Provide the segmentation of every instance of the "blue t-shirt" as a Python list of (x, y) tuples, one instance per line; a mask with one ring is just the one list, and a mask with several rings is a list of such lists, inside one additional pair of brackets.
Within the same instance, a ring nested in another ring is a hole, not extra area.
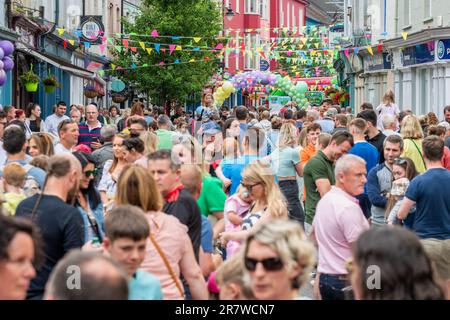
[(442, 168), (431, 169), (412, 180), (405, 196), (416, 203), (417, 208), (413, 225), (413, 231), (422, 239), (432, 239), (445, 240), (450, 239), (450, 194), (448, 188), (450, 185), (450, 171)]
[[(377, 166), (379, 159), (379, 154), (378, 150), (374, 146), (369, 143), (364, 141), (365, 142), (359, 142), (355, 143), (353, 147), (348, 153), (354, 155), (358, 156), (366, 161), (366, 170), (367, 174), (375, 167)], [(367, 185), (366, 183), (364, 190), (364, 194), (367, 194)]]
[(241, 157), (234, 160), (228, 161), (223, 160), (222, 167), (222, 171), (225, 177), (231, 180), (232, 182), (230, 189), (229, 196), (232, 196), (236, 191), (241, 182), (242, 178), (241, 174), (243, 169), (249, 164), (257, 160), (259, 156), (255, 155), (245, 155)]
[(213, 229), (211, 223), (207, 218), (202, 215), (201, 238), (201, 244), (202, 250), (206, 253), (214, 253), (213, 242)]
[(128, 285), (129, 289), (129, 300), (163, 300), (163, 295), (160, 282), (158, 278), (142, 270), (138, 269), (134, 275), (131, 278)]

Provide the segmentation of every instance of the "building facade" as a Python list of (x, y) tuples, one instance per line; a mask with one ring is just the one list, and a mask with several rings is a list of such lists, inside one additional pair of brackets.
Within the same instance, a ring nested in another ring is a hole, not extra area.
[[(443, 106), (450, 104), (450, 95), (447, 90), (450, 86), (450, 2), (443, 0), (422, 0), (418, 1), (404, 0), (345, 0), (346, 13), (344, 22), (345, 28), (345, 35), (353, 39), (350, 48), (343, 48), (340, 55), (342, 61), (341, 68), (341, 81), (346, 81), (351, 87), (352, 104), (358, 112), (360, 105), (364, 102), (371, 102), (375, 107), (380, 104), (384, 93), (389, 89), (395, 92), (397, 102), (401, 109), (410, 109), (417, 114), (424, 114), (431, 111), (441, 114)], [(368, 46), (372, 47), (372, 53), (367, 50)], [(354, 48), (359, 48), (355, 54)]]

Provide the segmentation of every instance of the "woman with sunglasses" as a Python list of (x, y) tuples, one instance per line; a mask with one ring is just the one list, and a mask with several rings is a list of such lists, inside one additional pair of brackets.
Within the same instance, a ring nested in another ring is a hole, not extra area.
[(243, 248), (243, 253), (245, 270), (249, 274), (251, 287), (254, 295), (258, 300), (279, 300), (308, 299), (299, 297), (299, 290), (308, 280), (316, 259), (315, 249), (313, 245), (307, 238), (299, 224), (292, 221), (286, 221), (279, 220), (259, 225), (252, 230)]
[(394, 160), (392, 171), (393, 179), (394, 179), (391, 190), (388, 196), (388, 202), (386, 208), (386, 220), (387, 224), (392, 225), (394, 224), (399, 225), (403, 224), (408, 227), (412, 228), (412, 224), (414, 220), (414, 213), (416, 210), (415, 205), (411, 210), (406, 220), (402, 221), (397, 219), (397, 214), (403, 201), (406, 191), (408, 188), (411, 181), (419, 174), (416, 169), (414, 162), (409, 158), (398, 158)]
[(73, 154), (80, 162), (82, 169), (82, 173), (78, 190), (72, 199), (68, 199), (68, 202), (74, 203), (83, 217), (85, 229), (84, 240), (85, 243), (92, 241), (96, 239), (100, 244), (103, 240), (104, 234), (104, 228), (103, 207), (100, 196), (94, 185), (94, 179), (97, 172), (95, 165), (95, 161), (91, 155), (83, 152), (74, 152)]
[(259, 162), (255, 162), (247, 166), (242, 173), (242, 181), (241, 185), (248, 190), (254, 201), (249, 212), (244, 218), (241, 225), (241, 230), (224, 232), (221, 235), (221, 241), (224, 245), (231, 240), (241, 242), (245, 240), (254, 226), (258, 224), (263, 224), (276, 219), (288, 219), (288, 213), (287, 204), (284, 197), (279, 188), (275, 183), (274, 177), (271, 168)]
[[(436, 282), (432, 264), (418, 238), (411, 232), (403, 228), (372, 228), (360, 235), (353, 248), (353, 260), (347, 264), (355, 300), (445, 300), (444, 292), (441, 286)], [(378, 274), (379, 278), (373, 278)]]

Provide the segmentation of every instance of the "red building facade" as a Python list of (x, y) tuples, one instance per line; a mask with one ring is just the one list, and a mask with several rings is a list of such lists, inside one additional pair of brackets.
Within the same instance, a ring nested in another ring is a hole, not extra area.
[(276, 63), (273, 61), (268, 61), (268, 57), (264, 58), (257, 50), (259, 48), (267, 52), (275, 39), (281, 36), (279, 32), (274, 31), (279, 28), (287, 28), (293, 33), (289, 36), (299, 35), (306, 23), (306, 10), (307, 2), (303, 0), (224, 0), (224, 4), (227, 9), (230, 5), (235, 15), (230, 19), (224, 16), (224, 26), (227, 37), (231, 38), (228, 45), (234, 50), (224, 55), (225, 71), (232, 75), (239, 71), (260, 70), (262, 64), (260, 60), (266, 60), (270, 65), (271, 70), (275, 69)]

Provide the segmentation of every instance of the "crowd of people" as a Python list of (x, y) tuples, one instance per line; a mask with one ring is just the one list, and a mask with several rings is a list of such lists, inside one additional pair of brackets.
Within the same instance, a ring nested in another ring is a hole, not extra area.
[[(54, 108), (54, 113), (43, 120), (40, 105), (30, 104), (25, 111), (7, 105), (0, 113), (0, 179), (1, 199), (0, 228), (0, 299), (187, 300), (271, 300), (312, 299), (333, 300), (356, 299), (398, 300), (407, 299), (450, 299), (450, 158), (450, 106), (444, 107), (441, 122), (436, 114), (418, 115), (396, 105), (393, 93), (389, 90), (378, 108), (364, 102), (358, 115), (325, 99), (321, 105), (302, 110), (291, 101), (277, 113), (266, 107), (216, 107), (209, 93), (193, 113), (176, 106), (172, 111), (135, 101), (131, 108), (122, 110), (116, 106), (100, 110), (96, 104), (67, 106), (62, 100)], [(305, 287), (311, 287), (311, 294), (305, 294)]]

